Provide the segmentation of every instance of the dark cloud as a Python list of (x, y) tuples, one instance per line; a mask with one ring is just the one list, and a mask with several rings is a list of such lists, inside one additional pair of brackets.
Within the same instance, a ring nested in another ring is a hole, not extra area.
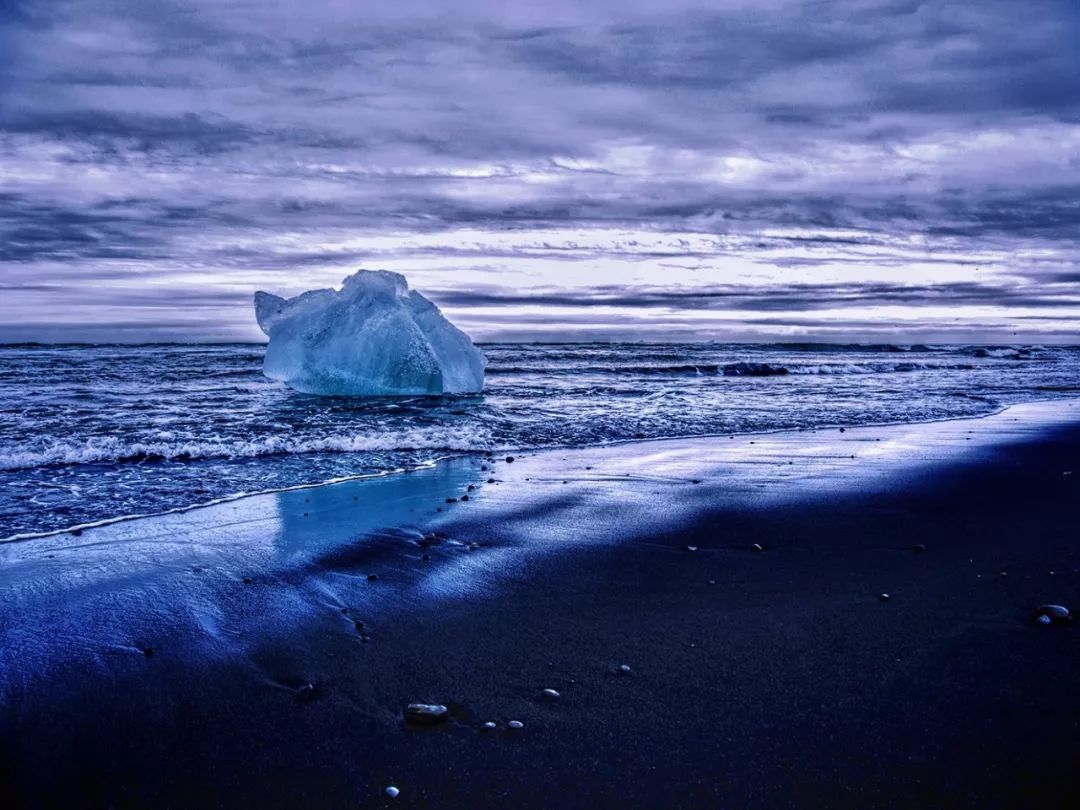
[(1013, 306), (1039, 308), (1077, 308), (1080, 304), (1080, 289), (1064, 290), (1042, 285), (1036, 288), (1008, 286), (1002, 284), (954, 283), (902, 285), (871, 283), (771, 285), (763, 289), (741, 284), (685, 290), (602, 287), (583, 288), (572, 294), (549, 293), (521, 294), (506, 290), (430, 290), (430, 297), (441, 305), (465, 307), (505, 306), (638, 309), (800, 312), (836, 308), (902, 305), (908, 307), (973, 306)]

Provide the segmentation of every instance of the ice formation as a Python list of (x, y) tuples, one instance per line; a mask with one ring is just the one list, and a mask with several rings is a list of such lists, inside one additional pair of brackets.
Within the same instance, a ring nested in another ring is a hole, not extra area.
[(479, 392), (483, 389), (485, 357), (472, 343), (468, 336), (450, 323), (438, 308), (415, 290), (409, 290), (405, 277), (395, 272), (361, 270), (344, 280), (341, 290), (325, 289), (310, 291), (287, 300), (261, 291), (254, 293), (257, 324), (270, 339), (264, 361), (264, 374), (300, 392), (329, 395), (406, 395)]

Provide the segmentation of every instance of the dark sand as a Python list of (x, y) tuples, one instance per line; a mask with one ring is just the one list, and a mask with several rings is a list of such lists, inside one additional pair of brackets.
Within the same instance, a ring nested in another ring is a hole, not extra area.
[[(1030, 612), (1045, 601), (1080, 609), (1080, 407), (1059, 402), (966, 422), (672, 442), (529, 455), (481, 472), (476, 459), (453, 461), (419, 473), (261, 498), (0, 547), (0, 802), (6, 807), (1053, 807), (1080, 806), (1080, 626), (1035, 627)], [(406, 729), (401, 712), (410, 701), (445, 702), (452, 719), (435, 729)], [(416, 540), (434, 527), (448, 536), (427, 549)], [(466, 503), (444, 504), (492, 476)], [(292, 690), (311, 681), (314, 700), (297, 700)]]

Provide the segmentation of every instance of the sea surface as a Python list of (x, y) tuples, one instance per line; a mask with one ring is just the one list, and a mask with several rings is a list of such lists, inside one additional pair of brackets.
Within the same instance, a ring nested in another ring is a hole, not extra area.
[(1013, 402), (1076, 396), (1080, 391), (1080, 347), (879, 346), (807, 344), (631, 344), (483, 344), (489, 362), (483, 395), (370, 399), (323, 397), (297, 393), (261, 375), (261, 345), (0, 346), (0, 539), (71, 528), (124, 516), (159, 513), (237, 495), (402, 469), (458, 453), (581, 445), (646, 438), (742, 433), (791, 428), (910, 422), (987, 414)]

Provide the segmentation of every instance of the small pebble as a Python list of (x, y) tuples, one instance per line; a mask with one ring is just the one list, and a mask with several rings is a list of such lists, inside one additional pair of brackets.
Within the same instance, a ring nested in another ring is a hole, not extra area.
[(497, 728), (497, 724), (492, 721), (487, 721), (482, 724), (481, 729), (488, 731), (494, 730)]
[(547, 688), (542, 691), (544, 697), (552, 700), (557, 699), (561, 697), (560, 693), (556, 690), (551, 688)]
[(388, 797), (392, 799), (396, 799), (400, 794), (399, 789), (395, 786), (391, 785), (385, 789), (385, 793)]
[(879, 594), (879, 600), (884, 602), (885, 601), (889, 601), (891, 597), (888, 593), (883, 593)]
[(763, 552), (764, 548), (761, 544), (757, 543), (753, 543), (749, 548), (754, 552)]
[(711, 586), (712, 586), (716, 585), (716, 580), (708, 580), (707, 584)]
[(447, 497), (445, 503), (449, 504), (457, 502), (458, 499), (453, 497)]
[(448, 708), (444, 705), (438, 704), (409, 703), (405, 710), (404, 716), (407, 723), (418, 725), (434, 725), (442, 722), (448, 718)]
[(253, 579), (250, 577), (244, 577), (242, 581), (244, 585), (249, 585), (253, 584)]
[(467, 486), (467, 491), (471, 492), (475, 490), (476, 486), (471, 484)]
[(701, 483), (701, 479), (692, 479), (691, 482), (693, 484), (699, 484)]
[[(1050, 623), (1063, 623), (1071, 621), (1071, 613), (1065, 606), (1057, 604), (1048, 604), (1039, 606), (1035, 612), (1036, 620), (1043, 624)], [(1050, 621), (1048, 622), (1043, 621), (1044, 617)]]
[(623, 674), (629, 674), (631, 671), (631, 667), (626, 664), (622, 664), (618, 667), (618, 671)]
[(507, 725), (511, 729), (516, 730), (520, 730), (524, 728), (523, 722), (516, 720), (510, 720)]
[(1037, 624), (1044, 625), (1048, 625), (1052, 624), (1052, 620), (1047, 614), (1042, 614), (1037, 616), (1035, 620)]
[(513, 456), (507, 456), (505, 460), (507, 464), (508, 463), (513, 463), (515, 459), (514, 458)]
[(495, 483), (495, 479), (493, 478), (489, 478), (488, 480), (487, 478), (487, 483), (491, 484)]
[(378, 580), (378, 575), (374, 573), (371, 573), (367, 575), (367, 580), (370, 581), (374, 581)]
[(690, 552), (694, 552), (698, 551), (698, 546), (691, 545), (687, 545), (686, 550)]
[(480, 548), (480, 544), (474, 541), (469, 543), (467, 547), (469, 551), (474, 551)]

